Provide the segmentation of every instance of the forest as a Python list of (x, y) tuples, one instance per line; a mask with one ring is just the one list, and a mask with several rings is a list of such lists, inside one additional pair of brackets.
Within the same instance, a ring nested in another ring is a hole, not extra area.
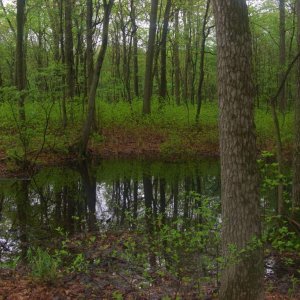
[(0, 0), (0, 299), (164, 299), (210, 299), (231, 300), (300, 299), (300, 0)]

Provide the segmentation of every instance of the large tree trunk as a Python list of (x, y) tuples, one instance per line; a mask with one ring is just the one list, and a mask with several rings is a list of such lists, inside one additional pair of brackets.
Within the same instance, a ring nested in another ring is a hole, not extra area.
[[(246, 2), (245, 0), (229, 0), (225, 1), (213, 0), (216, 23), (218, 58), (218, 84), (220, 118), (219, 123), (222, 191), (221, 190), (222, 208), (222, 246), (225, 259), (230, 258), (230, 246), (234, 245), (238, 251), (245, 249), (254, 238), (260, 238), (261, 231), (259, 195), (259, 184), (256, 157), (257, 153), (254, 120), (254, 101), (251, 64), (251, 39)], [(255, 247), (247, 250), (245, 255), (240, 255), (236, 261), (231, 261), (226, 265), (222, 275), (221, 282), (220, 299), (239, 299), (248, 300), (263, 299), (263, 254), (257, 243)]]
[(86, 153), (89, 139), (93, 123), (95, 111), (95, 105), (96, 93), (100, 76), (101, 71), (107, 48), (108, 42), (109, 25), (110, 15), (114, 0), (104, 0), (104, 13), (102, 33), (102, 40), (101, 38), (102, 43), (100, 51), (98, 55), (96, 64), (93, 75), (93, 79), (89, 94), (88, 101), (88, 112), (85, 123), (83, 129), (79, 146), (79, 153), (84, 156)]
[[(300, 218), (300, 61), (298, 61), (297, 94), (295, 102), (295, 129), (294, 148), (293, 171), (293, 192), (292, 196), (293, 202), (293, 213), (294, 217)], [(300, 54), (300, 0), (296, 1), (297, 8), (296, 6), (297, 14), (297, 35), (298, 51)]]
[(15, 78), (17, 90), (20, 92), (19, 103), (19, 117), (21, 121), (25, 121), (25, 109), (24, 105), (25, 99), (24, 91), (26, 86), (25, 71), (25, 58), (24, 35), (25, 13), (25, 4), (26, 0), (17, 0), (17, 29), (16, 52), (16, 78)]
[(155, 51), (156, 27), (157, 29), (157, 19), (158, 5), (159, 1), (157, 0), (151, 0), (150, 24), (149, 27), (149, 34), (147, 50), (146, 59), (145, 79), (144, 86), (144, 93), (143, 110), (143, 114), (150, 114), (151, 112), (151, 101), (153, 85), (153, 63)]

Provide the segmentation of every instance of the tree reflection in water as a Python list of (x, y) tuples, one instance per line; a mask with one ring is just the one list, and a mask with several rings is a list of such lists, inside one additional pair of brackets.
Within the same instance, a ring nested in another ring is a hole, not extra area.
[[(216, 257), (218, 253), (214, 240), (211, 244), (199, 244), (200, 238), (196, 235), (202, 231), (208, 236), (215, 230), (213, 221), (208, 221), (208, 214), (214, 214), (214, 222), (219, 219), (220, 212), (219, 207), (220, 180), (218, 162), (210, 161), (183, 164), (130, 162), (104, 162), (97, 166), (81, 162), (76, 168), (58, 168), (46, 169), (36, 175), (29, 181), (7, 181), (2, 183), (1, 211), (2, 219), (1, 240), (15, 241), (18, 246), (14, 249), (20, 252), (25, 258), (28, 247), (47, 246), (51, 245), (53, 238), (57, 237), (57, 228), (72, 235), (83, 232), (102, 232), (112, 230), (119, 230), (142, 234), (145, 242), (144, 248), (140, 245), (140, 251), (148, 251), (148, 266), (153, 271), (163, 264), (169, 270), (178, 270), (183, 273), (187, 272), (196, 276), (215, 276), (216, 264), (208, 267), (205, 260), (206, 256)], [(1, 261), (10, 253), (2, 253)], [(204, 242), (210, 243), (209, 239), (205, 237)], [(179, 234), (180, 239), (175, 235)]]

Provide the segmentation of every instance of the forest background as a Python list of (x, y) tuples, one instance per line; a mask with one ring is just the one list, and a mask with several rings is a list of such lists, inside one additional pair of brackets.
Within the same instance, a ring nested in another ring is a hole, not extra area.
[[(93, 109), (93, 128), (89, 134), (89, 149), (106, 157), (117, 156), (162, 157), (190, 158), (202, 154), (218, 154), (216, 59), (215, 29), (210, 5), (205, 1), (163, 1), (159, 3), (153, 47), (152, 76), (145, 80), (146, 69), (150, 68), (146, 61), (150, 15), (150, 1), (117, 1), (111, 11), (108, 33), (108, 44), (95, 99), (96, 105), (92, 109), (88, 103), (88, 92), (92, 82), (93, 65), (103, 40), (104, 7), (97, 1), (26, 1), (23, 19), (20, 24), (24, 27), (23, 46), (24, 65), (20, 77), (25, 79), (17, 82), (18, 49), (16, 40), (18, 25), (15, 2), (1, 1), (0, 35), (1, 139), (1, 157), (19, 161), (34, 161), (40, 159), (57, 160), (59, 156), (68, 155), (81, 140), (88, 110)], [(276, 146), (276, 128), (271, 111), (271, 99), (276, 93), (280, 84), (280, 80), (288, 65), (297, 54), (296, 29), (296, 13), (294, 1), (286, 1), (284, 8), (284, 25), (280, 19), (277, 1), (250, 1), (249, 6), (253, 53), (253, 63), (255, 83), (256, 124), (258, 136), (258, 145), (261, 150), (274, 150)], [(296, 94), (296, 69), (292, 69), (277, 102), (279, 125), (284, 152), (291, 154), (293, 135), (293, 107)], [(147, 90), (145, 83), (153, 81), (153, 88)], [(88, 15), (88, 2), (92, 5), (93, 13)]]

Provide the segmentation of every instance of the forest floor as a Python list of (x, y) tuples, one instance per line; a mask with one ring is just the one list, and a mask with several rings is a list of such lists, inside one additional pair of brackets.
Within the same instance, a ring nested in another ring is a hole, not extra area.
[[(141, 159), (171, 161), (179, 160), (184, 161), (195, 159), (205, 156), (218, 157), (219, 153), (218, 149), (219, 147), (217, 140), (213, 140), (201, 130), (196, 128), (177, 129), (176, 134), (171, 130), (162, 129), (150, 126), (146, 127), (133, 127), (125, 128), (119, 125), (113, 126), (105, 127), (100, 130), (97, 135), (92, 137), (89, 146), (89, 155), (92, 157), (99, 157), (105, 159)], [(38, 168), (43, 166), (69, 164), (78, 159), (76, 155), (68, 153), (67, 151), (62, 151), (46, 146), (39, 155), (36, 161), (36, 167)], [(16, 158), (8, 156), (5, 150), (5, 144), (0, 147), (0, 177), (22, 176), (21, 163)], [(37, 151), (31, 151), (29, 156), (32, 161)], [(214, 128), (209, 131), (216, 131)]]
[[(216, 103), (210, 102), (204, 102), (201, 113), (200, 125), (196, 125), (194, 119), (197, 107), (184, 105), (180, 106), (168, 104), (162, 108), (158, 102), (154, 102), (151, 115), (145, 116), (141, 115), (142, 101), (135, 101), (130, 105), (122, 101), (114, 103), (108, 103), (98, 99), (97, 125), (99, 129), (90, 137), (89, 152), (92, 157), (99, 157), (105, 159), (121, 158), (132, 159), (145, 159), (171, 161), (178, 160), (185, 161), (207, 156), (218, 157), (219, 153), (218, 118), (218, 108)], [(75, 154), (70, 154), (70, 150), (80, 136), (84, 113), (78, 108), (74, 113), (74, 121), (64, 129), (62, 129), (59, 105), (55, 105), (51, 113), (51, 120), (46, 123), (45, 108), (35, 103), (28, 102), (27, 107), (27, 119), (25, 127), (21, 127), (12, 116), (11, 107), (6, 103), (1, 104), (0, 117), (2, 124), (0, 128), (0, 177), (7, 177), (22, 175), (22, 158), (26, 152), (29, 160), (33, 161), (37, 168), (49, 165), (58, 165), (71, 163), (78, 158)], [(259, 151), (276, 152), (275, 145), (276, 145), (273, 121), (270, 113), (267, 108), (256, 109), (255, 120), (257, 135), (257, 143)], [(292, 156), (293, 130), (293, 112), (288, 112), (284, 115), (279, 115), (282, 143), (284, 147), (284, 155), (286, 160), (290, 161)]]
[[(142, 299), (184, 299), (188, 300), (205, 299), (218, 299), (217, 295), (218, 287), (214, 279), (210, 282), (197, 282), (197, 274), (182, 274), (181, 280), (161, 266), (154, 267), (145, 274), (145, 269), (134, 258), (122, 256), (126, 249), (126, 241), (135, 237), (127, 232), (113, 232), (91, 236), (76, 236), (69, 242), (67, 251), (74, 253), (84, 253), (84, 257), (89, 263), (88, 267), (78, 265), (76, 271), (68, 272), (62, 270), (56, 274), (56, 278), (50, 282), (40, 281), (30, 275), (30, 270), (26, 267), (21, 265), (16, 270), (0, 269), (0, 300), (36, 300), (41, 299), (45, 300), (86, 299)], [(300, 299), (299, 280), (296, 286), (291, 279), (296, 270), (276, 263), (278, 270), (273, 269), (265, 278), (265, 299), (283, 299), (289, 299), (293, 300)], [(273, 261), (279, 262), (280, 257), (273, 256)], [(83, 241), (92, 241), (87, 244)]]
[[(89, 146), (89, 155), (91, 158), (112, 159), (132, 159), (151, 160), (174, 161), (181, 161), (196, 160), (202, 157), (219, 157), (219, 144), (217, 138), (212, 138), (212, 134), (207, 134), (207, 132), (217, 132), (216, 128), (195, 128), (178, 129), (175, 134), (173, 130), (168, 130), (150, 127), (126, 128), (119, 126), (103, 127), (98, 136), (91, 139)], [(37, 158), (35, 158), (37, 151), (31, 151), (28, 156), (30, 160), (35, 162), (33, 168), (30, 172), (34, 171), (46, 166), (61, 165), (70, 165), (79, 158), (74, 154), (62, 151), (49, 147), (45, 147), (39, 154)], [(0, 147), (0, 177), (5, 178), (19, 176), (28, 176), (28, 173), (22, 171), (22, 163), (19, 158), (8, 156), (5, 150), (5, 144)], [(258, 138), (258, 148), (260, 152), (267, 151), (275, 154), (275, 143), (272, 138), (263, 140)], [(286, 161), (291, 161), (292, 157), (292, 143), (284, 143), (283, 155)]]

